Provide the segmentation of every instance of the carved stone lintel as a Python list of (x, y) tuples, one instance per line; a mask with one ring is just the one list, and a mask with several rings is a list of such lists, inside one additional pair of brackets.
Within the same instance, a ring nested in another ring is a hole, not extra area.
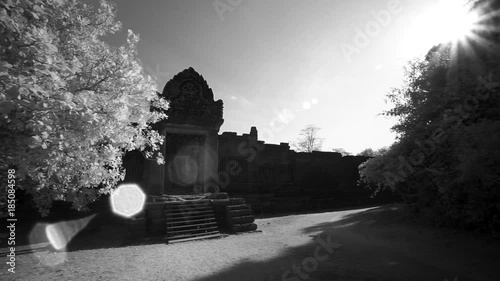
[[(161, 95), (170, 102), (170, 106), (167, 112), (171, 123), (184, 120), (190, 117), (196, 117), (192, 121), (197, 119), (210, 122), (215, 125), (222, 124), (223, 118), (223, 104), (222, 100), (214, 101), (212, 89), (208, 85), (204, 78), (200, 75), (192, 68), (188, 68), (174, 76), (165, 86)], [(167, 123), (170, 121), (167, 118)]]

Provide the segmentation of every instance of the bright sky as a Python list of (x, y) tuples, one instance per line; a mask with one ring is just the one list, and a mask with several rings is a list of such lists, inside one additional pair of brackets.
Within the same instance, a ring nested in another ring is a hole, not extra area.
[(203, 75), (212, 89), (216, 98), (224, 101), (224, 123), (220, 131), (234, 131), (240, 134), (249, 132), (251, 126), (257, 126), (260, 139), (270, 143), (295, 141), (303, 127), (312, 123), (321, 128), (320, 136), (325, 138), (323, 150), (331, 152), (331, 148), (342, 148), (355, 154), (368, 147), (375, 149), (392, 144), (395, 135), (389, 131), (394, 121), (377, 115), (389, 107), (384, 100), (391, 87), (399, 87), (402, 77), (402, 65), (413, 55), (433, 47), (428, 40), (429, 20), (422, 20), (424, 13), (436, 6), (437, 0), (350, 0), (324, 0), (308, 1), (286, 0), (216, 0), (185, 1), (163, 0), (159, 1), (117, 1), (118, 18), (123, 24), (123, 31), (109, 40), (113, 45), (125, 42), (127, 28), (140, 34), (139, 56), (149, 74), (156, 77), (160, 91), (172, 76), (190, 66)]

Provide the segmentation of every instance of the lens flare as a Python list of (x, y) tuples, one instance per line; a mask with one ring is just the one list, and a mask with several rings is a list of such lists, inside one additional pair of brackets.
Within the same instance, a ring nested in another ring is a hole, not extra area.
[(441, 0), (428, 7), (419, 14), (405, 31), (403, 36), (405, 44), (401, 49), (403, 53), (403, 57), (407, 58), (424, 55), (428, 52), (430, 48), (441, 43), (462, 44), (474, 36), (474, 32), (479, 28), (478, 22), (480, 17), (476, 12), (471, 10), (469, 5), (460, 0)]
[(48, 238), (47, 239), (46, 228), (51, 224), (39, 222), (34, 225), (30, 232), (28, 237), (30, 245), (26, 248), (34, 251), (34, 256), (41, 264), (45, 266), (50, 267), (56, 266), (65, 262), (67, 257), (67, 253), (63, 251), (55, 252), (47, 250), (47, 247), (50, 247), (51, 243), (47, 242)]
[(45, 233), (50, 243), (54, 249), (59, 250), (66, 248), (67, 244), (83, 229), (87, 226), (90, 221), (95, 217), (95, 214), (90, 216), (80, 219), (69, 221), (65, 221), (57, 223), (47, 225), (45, 228)]
[(141, 212), (144, 207), (146, 197), (144, 193), (140, 187), (136, 184), (120, 184), (117, 188), (111, 195), (110, 199), (113, 212), (121, 216), (129, 218)]

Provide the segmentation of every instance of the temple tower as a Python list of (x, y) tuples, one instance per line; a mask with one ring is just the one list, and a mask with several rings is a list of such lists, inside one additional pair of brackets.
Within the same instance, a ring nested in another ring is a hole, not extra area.
[(168, 118), (156, 124), (155, 128), (166, 138), (161, 151), (165, 157), (165, 165), (157, 166), (150, 170), (154, 179), (150, 190), (157, 194), (192, 194), (218, 191), (217, 179), (218, 165), (218, 134), (220, 127), (223, 123), (223, 100), (214, 101), (213, 92), (203, 77), (190, 67), (175, 75), (165, 86), (161, 95), (169, 101)]

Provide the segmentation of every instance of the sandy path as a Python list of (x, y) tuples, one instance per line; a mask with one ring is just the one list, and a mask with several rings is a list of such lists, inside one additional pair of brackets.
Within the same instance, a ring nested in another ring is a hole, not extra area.
[[(384, 207), (383, 213), (378, 210), (355, 210), (260, 219), (255, 222), (263, 232), (229, 236), (224, 238), (167, 245), (163, 244), (87, 250), (64, 253), (39, 252), (19, 256), (15, 274), (7, 274), (3, 264), (0, 279), (5, 280), (226, 280), (312, 280), (361, 280), (365, 281), (400, 280), (455, 280), (499, 280), (500, 242), (484, 236), (458, 233), (417, 226), (394, 219), (396, 212)], [(47, 266), (58, 259), (62, 262), (58, 265)]]

